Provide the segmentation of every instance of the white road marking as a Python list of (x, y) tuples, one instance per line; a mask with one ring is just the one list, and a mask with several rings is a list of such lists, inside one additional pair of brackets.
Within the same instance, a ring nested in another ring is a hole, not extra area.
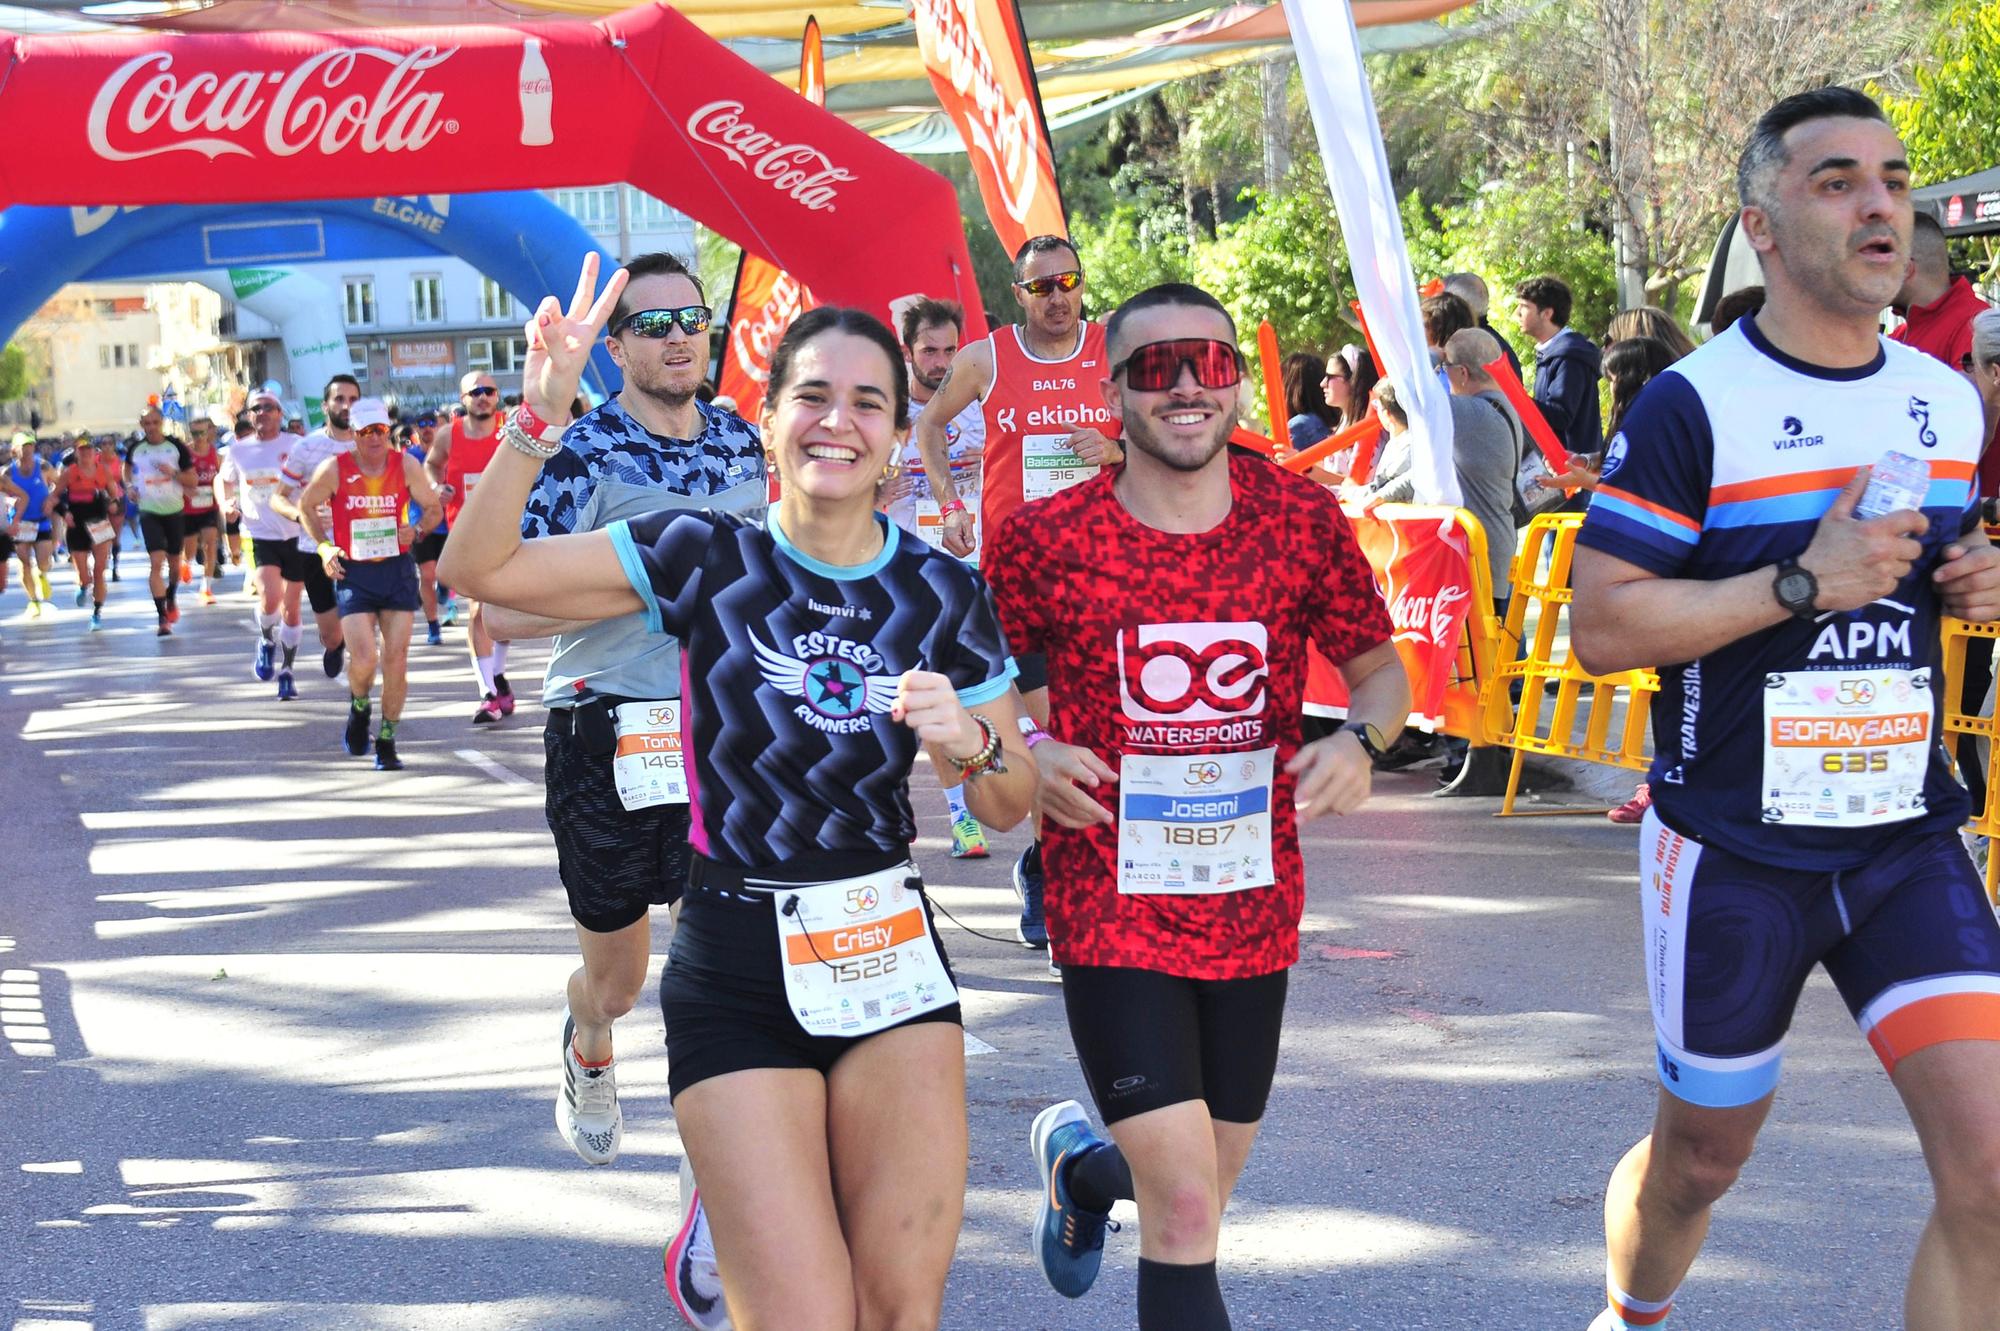
[(964, 1053), (966, 1057), (998, 1053), (997, 1049), (967, 1031), (962, 1031), (963, 1039)]
[(464, 749), (455, 751), (455, 756), (476, 767), (503, 784), (531, 788), (537, 784), (477, 750)]

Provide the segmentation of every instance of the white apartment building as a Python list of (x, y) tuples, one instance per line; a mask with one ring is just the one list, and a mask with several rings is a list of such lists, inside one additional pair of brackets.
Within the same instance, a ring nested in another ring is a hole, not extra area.
[(19, 330), (16, 340), (26, 351), (34, 382), (29, 397), (0, 405), (0, 429), (28, 428), (38, 415), (42, 434), (81, 429), (122, 434), (133, 430), (143, 403), (170, 388), (192, 411), (210, 404), (227, 407), (239, 402), (244, 367), (240, 350), (221, 338), (224, 298), (208, 288), (194, 283), (127, 283), (67, 285)]

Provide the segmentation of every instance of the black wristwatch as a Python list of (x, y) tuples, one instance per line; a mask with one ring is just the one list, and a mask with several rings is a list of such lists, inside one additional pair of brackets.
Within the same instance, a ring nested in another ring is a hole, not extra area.
[(1343, 731), (1354, 734), (1367, 755), (1372, 760), (1381, 758), (1388, 748), (1386, 738), (1379, 728), (1371, 723), (1360, 721), (1351, 721), (1342, 726)]
[(1806, 620), (1815, 619), (1818, 613), (1814, 603), (1819, 593), (1819, 586), (1814, 575), (1800, 566), (1796, 559), (1787, 558), (1779, 562), (1773, 589), (1775, 598), (1782, 607), (1795, 617)]

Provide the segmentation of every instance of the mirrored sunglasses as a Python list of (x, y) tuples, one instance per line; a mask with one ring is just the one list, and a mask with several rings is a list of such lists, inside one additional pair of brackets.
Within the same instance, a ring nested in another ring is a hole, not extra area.
[(1083, 279), (1080, 271), (1072, 270), (1056, 274), (1015, 282), (1015, 286), (1036, 297), (1045, 297), (1058, 289), (1065, 292), (1074, 291)]
[(1153, 392), (1170, 390), (1178, 383), (1183, 365), (1190, 367), (1198, 384), (1209, 389), (1227, 388), (1240, 382), (1245, 366), (1244, 358), (1232, 343), (1210, 339), (1178, 339), (1145, 344), (1111, 367), (1112, 378), (1124, 375), (1128, 387), (1136, 391)]
[(637, 311), (627, 316), (612, 332), (613, 337), (628, 331), (641, 338), (658, 339), (667, 337), (677, 325), (685, 335), (692, 337), (706, 332), (712, 323), (713, 311), (705, 305), (691, 305), (677, 308), (659, 308)]

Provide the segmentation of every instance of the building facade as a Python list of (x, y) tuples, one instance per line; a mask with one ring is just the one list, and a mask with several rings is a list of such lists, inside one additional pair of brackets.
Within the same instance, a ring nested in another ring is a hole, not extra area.
[(223, 337), (224, 298), (207, 287), (191, 282), (132, 283), (73, 284), (64, 288), (19, 330), (16, 340), (28, 357), (31, 391), (26, 398), (0, 405), (0, 428), (34, 428), (37, 420), (42, 434), (82, 430), (123, 434), (132, 430), (144, 403), (169, 392), (190, 409), (232, 408), (241, 402), (245, 365), (242, 351)]

